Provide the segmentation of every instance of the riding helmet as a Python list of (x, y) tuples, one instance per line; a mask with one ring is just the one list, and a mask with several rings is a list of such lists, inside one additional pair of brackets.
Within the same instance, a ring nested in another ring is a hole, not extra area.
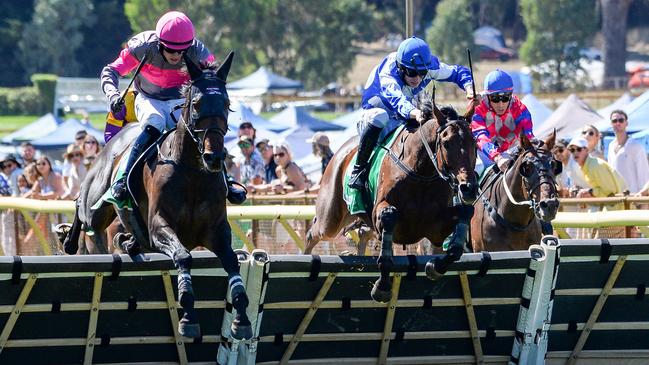
[(496, 69), (496, 70), (489, 73), (486, 77), (484, 81), (484, 90), (487, 95), (495, 94), (500, 93), (513, 93), (513, 81), (510, 75), (500, 69)]
[(396, 61), (400, 66), (415, 70), (432, 69), (436, 69), (440, 66), (437, 57), (433, 56), (427, 43), (421, 39), (413, 36), (401, 42), (397, 50)]
[(161, 44), (170, 49), (179, 50), (183, 50), (191, 46), (195, 36), (194, 27), (191, 21), (184, 13), (176, 11), (170, 11), (162, 16), (157, 23), (156, 30), (156, 34)]

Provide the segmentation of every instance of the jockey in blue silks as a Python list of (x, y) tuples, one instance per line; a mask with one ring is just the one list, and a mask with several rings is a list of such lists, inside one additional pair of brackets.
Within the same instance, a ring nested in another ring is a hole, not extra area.
[(464, 90), (469, 99), (473, 98), (471, 73), (468, 68), (458, 65), (448, 65), (440, 62), (436, 56), (432, 55), (428, 45), (423, 39), (412, 37), (403, 41), (399, 46), (396, 52), (391, 53), (382, 60), (369, 75), (362, 98), (363, 116), (358, 125), (360, 140), (356, 163), (354, 167), (348, 184), (350, 188), (359, 189), (365, 189), (369, 168), (367, 168), (369, 158), (383, 128), (392, 120), (398, 120), (405, 121), (411, 119), (423, 122), (422, 112), (413, 103), (413, 99), (431, 82), (435, 80), (454, 83)]

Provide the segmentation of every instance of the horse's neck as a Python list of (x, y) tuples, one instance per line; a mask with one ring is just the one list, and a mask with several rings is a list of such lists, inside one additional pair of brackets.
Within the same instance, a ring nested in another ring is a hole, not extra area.
[(199, 151), (189, 132), (184, 125), (180, 121), (171, 144), (171, 157), (176, 161), (182, 161), (186, 164), (198, 168), (200, 167), (200, 157)]
[[(413, 171), (424, 176), (430, 175), (431, 171), (435, 171), (431, 157), (423, 144), (425, 143), (429, 145), (431, 153), (435, 153), (435, 131), (436, 125), (434, 121), (430, 120), (413, 132), (404, 131), (403, 133), (408, 133), (407, 137), (404, 142), (404, 148), (405, 152), (403, 157), (406, 164), (410, 166)], [(422, 142), (422, 134), (424, 140)]]
[(533, 218), (534, 213), (529, 205), (518, 205), (511, 202), (505, 190), (505, 183), (509, 188), (509, 190), (515, 201), (520, 202), (527, 201), (531, 198), (524, 196), (526, 194), (522, 176), (518, 172), (520, 168), (520, 163), (516, 162), (513, 167), (507, 170), (508, 172), (505, 179), (502, 180), (499, 189), (499, 200), (504, 201), (499, 209), (499, 213), (509, 222), (525, 225)]

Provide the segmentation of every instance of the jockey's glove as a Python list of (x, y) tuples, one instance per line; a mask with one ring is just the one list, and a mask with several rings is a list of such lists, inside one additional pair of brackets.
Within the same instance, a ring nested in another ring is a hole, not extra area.
[(500, 171), (505, 172), (509, 167), (512, 161), (511, 157), (509, 155), (501, 154), (495, 158), (495, 161)]
[(110, 108), (113, 114), (116, 114), (122, 112), (125, 104), (118, 93), (111, 95), (110, 99)]

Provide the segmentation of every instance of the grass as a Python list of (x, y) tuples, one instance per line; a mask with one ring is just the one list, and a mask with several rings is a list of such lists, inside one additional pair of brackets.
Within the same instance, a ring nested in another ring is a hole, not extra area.
[[(19, 115), (15, 116), (0, 116), (0, 138), (31, 123), (38, 119), (41, 116), (29, 115)], [(90, 121), (92, 126), (102, 131), (104, 131), (106, 114), (102, 113), (89, 114)], [(317, 118), (330, 121), (345, 114), (344, 113), (328, 112), (315, 112), (311, 114)], [(279, 113), (276, 112), (262, 112), (261, 115), (263, 118), (268, 119)], [(77, 114), (68, 114), (63, 118), (66, 119), (73, 118), (81, 120), (83, 115)]]

